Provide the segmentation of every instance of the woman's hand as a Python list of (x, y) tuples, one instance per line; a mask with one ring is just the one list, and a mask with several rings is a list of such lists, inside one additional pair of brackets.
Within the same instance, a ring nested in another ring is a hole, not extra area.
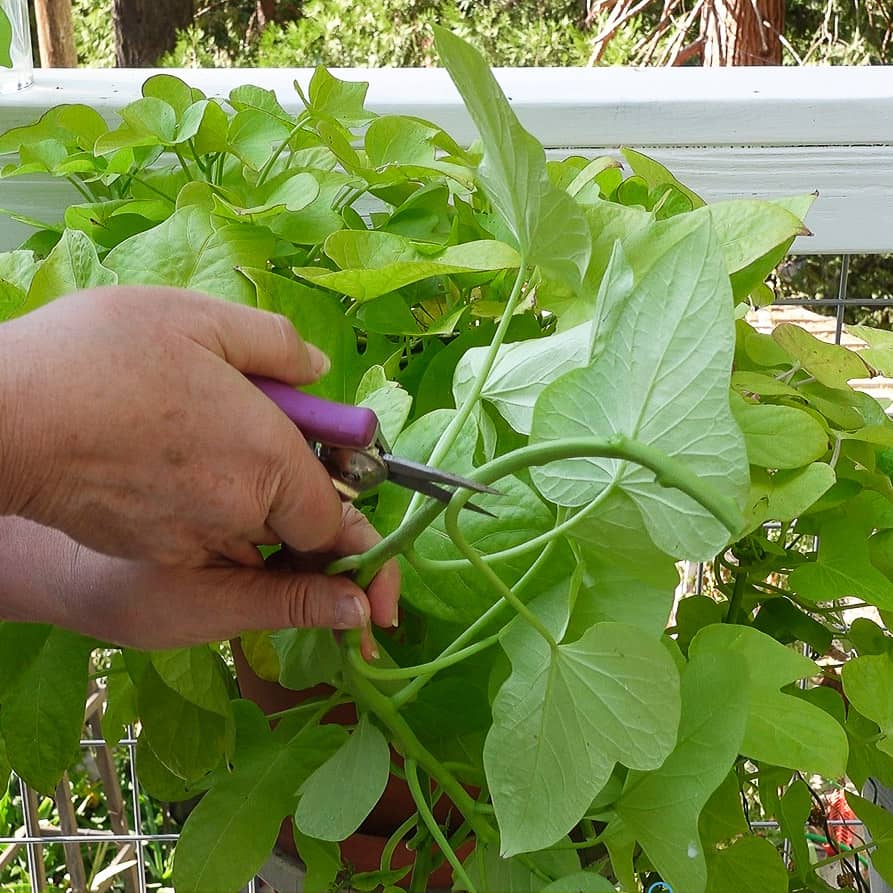
[[(3, 544), (3, 560), (0, 569), (0, 619), (52, 623), (110, 643), (146, 649), (183, 647), (231, 638), (245, 631), (302, 627), (368, 628), (370, 620), (380, 626), (392, 626), (396, 619), (401, 577), (395, 560), (382, 567), (366, 593), (344, 576), (326, 576), (321, 570), (330, 557), (365, 552), (381, 539), (361, 513), (346, 505), (340, 527), (327, 555), (301, 555), (296, 562), (273, 563), (293, 569), (256, 568), (232, 565), (204, 567), (176, 567), (103, 555), (79, 545), (64, 534), (19, 518), (0, 518), (0, 540)], [(374, 646), (370, 635), (364, 635), (364, 655), (371, 658)]]
[[(299, 552), (335, 547), (343, 534), (341, 503), (327, 474), (293, 424), (242, 373), (264, 375), (297, 385), (313, 382), (329, 368), (324, 354), (304, 343), (286, 318), (180, 289), (122, 286), (87, 291), (68, 296), (0, 327), (0, 514), (16, 514), (61, 530), (84, 545), (106, 554), (178, 566), (176, 575), (154, 567), (151, 574), (185, 599), (190, 570), (214, 566), (223, 585), (238, 572), (227, 564), (261, 565), (255, 545), (283, 542)], [(193, 597), (212, 600), (210, 576), (191, 580), (201, 591)]]

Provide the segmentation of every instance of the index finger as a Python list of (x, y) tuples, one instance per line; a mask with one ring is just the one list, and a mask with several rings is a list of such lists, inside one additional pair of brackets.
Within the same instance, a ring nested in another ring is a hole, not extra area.
[[(374, 623), (381, 627), (398, 626), (398, 606), (401, 582), (399, 566), (395, 559), (391, 559), (382, 566), (369, 586), (367, 592), (371, 608), (371, 616)], [(359, 554), (368, 550), (381, 541), (381, 536), (363, 514), (351, 504), (345, 504), (340, 531), (335, 541), (327, 547), (328, 551), (340, 557)]]
[(269, 502), (267, 524), (280, 538), (283, 543), (300, 552), (317, 551), (336, 539), (342, 526), (342, 503), (327, 471), (305, 440), (284, 415), (280, 415), (282, 428), (275, 441), (282, 446), (276, 466), (271, 473), (271, 496)]

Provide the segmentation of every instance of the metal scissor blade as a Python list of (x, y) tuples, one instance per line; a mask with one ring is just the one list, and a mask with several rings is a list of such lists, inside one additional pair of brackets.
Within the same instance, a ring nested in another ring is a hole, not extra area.
[[(449, 502), (454, 494), (423, 477), (407, 477), (398, 472), (389, 476), (391, 482), (431, 497), (445, 503)], [(470, 502), (466, 502), (462, 507), (490, 517), (496, 517), (493, 513)]]
[[(417, 481), (444, 484), (483, 493), (495, 495), (501, 495), (499, 491), (489, 486), (481, 484), (472, 480), (437, 469), (427, 465), (395, 456), (391, 454), (383, 454), (381, 458), (387, 466), (390, 472), (389, 477), (393, 480), (395, 475), (399, 475), (406, 481)], [(404, 486), (409, 486), (422, 492), (421, 489), (409, 483), (404, 483)]]

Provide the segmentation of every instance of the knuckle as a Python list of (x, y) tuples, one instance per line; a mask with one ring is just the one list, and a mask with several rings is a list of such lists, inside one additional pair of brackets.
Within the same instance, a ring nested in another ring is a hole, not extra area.
[(310, 579), (306, 576), (293, 576), (288, 581), (286, 588), (286, 606), (289, 625), (294, 628), (311, 628), (323, 625), (321, 605), (318, 599), (314, 598), (314, 588)]

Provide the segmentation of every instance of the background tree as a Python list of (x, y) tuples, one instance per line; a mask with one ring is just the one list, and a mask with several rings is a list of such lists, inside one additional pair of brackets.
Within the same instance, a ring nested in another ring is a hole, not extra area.
[(701, 13), (702, 59), (705, 66), (781, 65), (782, 61), (782, 42), (785, 23), (785, 0), (705, 0)]
[(156, 64), (160, 56), (174, 48), (178, 31), (190, 25), (193, 20), (193, 6), (191, 0), (114, 0), (113, 15), (115, 34), (116, 60), (118, 67), (149, 67)]
[(77, 56), (73, 29), (71, 0), (34, 0), (34, 12), (37, 29), (39, 51), (41, 66), (52, 68), (60, 67), (67, 68), (77, 66)]

